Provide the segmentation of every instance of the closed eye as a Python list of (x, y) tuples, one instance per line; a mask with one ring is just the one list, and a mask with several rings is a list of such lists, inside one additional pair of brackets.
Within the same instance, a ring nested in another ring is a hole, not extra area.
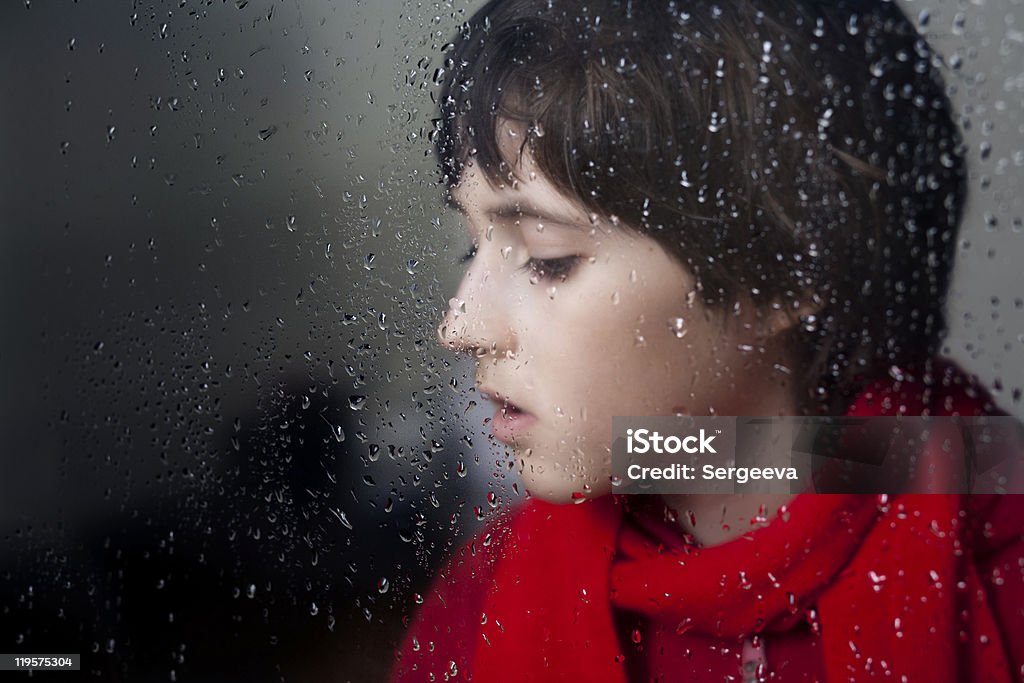
[(581, 259), (578, 254), (569, 256), (551, 259), (541, 259), (529, 258), (521, 269), (544, 280), (564, 280), (569, 276)]

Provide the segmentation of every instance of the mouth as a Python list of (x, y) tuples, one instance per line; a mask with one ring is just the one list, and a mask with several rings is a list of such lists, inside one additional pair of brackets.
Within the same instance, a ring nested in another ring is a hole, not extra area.
[(495, 412), (491, 422), (491, 432), (494, 437), (506, 444), (511, 445), (521, 440), (527, 430), (537, 422), (536, 416), (532, 414), (499, 392), (483, 387), (480, 392), (485, 399), (491, 401), (495, 406)]

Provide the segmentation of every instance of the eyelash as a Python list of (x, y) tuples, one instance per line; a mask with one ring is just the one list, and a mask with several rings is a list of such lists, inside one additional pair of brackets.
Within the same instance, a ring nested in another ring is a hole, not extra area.
[[(581, 257), (577, 255), (569, 256), (551, 259), (541, 259), (531, 258), (521, 267), (521, 271), (534, 274), (544, 280), (565, 279), (574, 269), (579, 262)], [(458, 260), (461, 265), (473, 260), (478, 250), (475, 244)]]
[(523, 265), (522, 270), (536, 275), (540, 278), (546, 280), (565, 280), (571, 273), (580, 260), (579, 255), (574, 255), (552, 259), (539, 259), (531, 258)]

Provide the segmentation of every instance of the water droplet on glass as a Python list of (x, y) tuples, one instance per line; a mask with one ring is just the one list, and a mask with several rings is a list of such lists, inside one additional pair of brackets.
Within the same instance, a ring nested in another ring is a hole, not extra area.
[(798, 608), (795, 595), (791, 592), (786, 592), (787, 607), (787, 611), (791, 614), (796, 614), (799, 608)]
[(327, 508), (343, 526), (349, 530), (353, 530), (353, 526), (347, 518), (347, 516), (344, 512), (339, 510), (335, 508)]

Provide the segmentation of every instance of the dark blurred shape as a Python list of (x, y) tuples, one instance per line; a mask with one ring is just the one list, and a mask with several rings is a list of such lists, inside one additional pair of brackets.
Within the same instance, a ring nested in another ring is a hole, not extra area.
[[(49, 552), (29, 537), (6, 539), (12, 564), (0, 576), (0, 642), (8, 649), (41, 652), (83, 648), (83, 670), (103, 680), (190, 681), (381, 680), (390, 665), (391, 645), (401, 629), (399, 615), (379, 580), (394, 567), (405, 568), (392, 583), (424, 582), (429, 569), (416, 563), (412, 533), (400, 534), (368, 496), (359, 501), (367, 470), (359, 454), (358, 426), (345, 400), (307, 381), (284, 385), (261, 396), (261, 410), (230, 425), (224, 439), (222, 467), (188, 493), (166, 497), (114, 517), (98, 519), (73, 547)], [(397, 546), (394, 540), (404, 535), (410, 541)]]

